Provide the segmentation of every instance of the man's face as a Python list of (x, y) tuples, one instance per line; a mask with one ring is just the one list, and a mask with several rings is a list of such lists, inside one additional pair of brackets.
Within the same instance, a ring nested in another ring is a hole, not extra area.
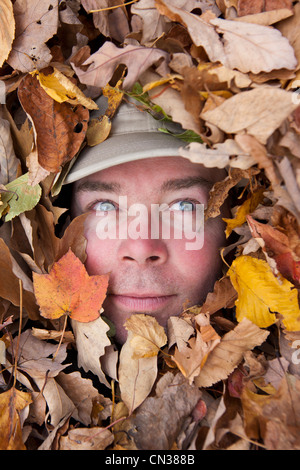
[[(154, 223), (151, 217), (151, 208), (153, 204), (163, 204), (170, 216), (171, 222), (184, 212), (188, 212), (188, 217), (195, 219), (195, 205), (207, 204), (209, 190), (220, 174), (218, 170), (207, 169), (186, 159), (179, 157), (160, 157), (126, 163), (106, 169), (77, 181), (74, 185), (72, 211), (73, 217), (89, 211), (86, 221), (85, 235), (87, 239), (87, 256), (86, 267), (89, 275), (110, 273), (108, 294), (103, 306), (105, 315), (116, 325), (116, 340), (122, 344), (126, 339), (127, 331), (123, 326), (126, 319), (136, 312), (153, 315), (164, 328), (170, 316), (178, 315), (186, 308), (201, 302), (212, 288), (221, 268), (219, 249), (224, 243), (224, 227), (221, 218), (210, 219), (205, 223), (204, 234), (204, 243), (201, 249), (187, 249), (187, 240), (185, 235), (175, 238), (171, 230), (171, 236), (162, 236), (161, 230), (159, 237), (151, 238), (151, 227)], [(117, 218), (124, 209), (120, 204), (120, 196), (126, 196), (127, 208), (137, 203), (148, 209), (147, 222), (148, 236), (139, 238), (128, 236), (128, 228), (133, 218), (129, 216), (125, 219)], [(99, 224), (110, 221), (115, 225), (126, 224), (127, 237), (111, 236), (106, 239), (99, 239)]]

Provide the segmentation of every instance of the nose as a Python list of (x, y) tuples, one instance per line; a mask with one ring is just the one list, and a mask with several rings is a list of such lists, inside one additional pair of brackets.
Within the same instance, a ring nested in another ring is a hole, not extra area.
[(118, 255), (120, 260), (124, 262), (131, 263), (136, 263), (139, 265), (160, 265), (165, 263), (168, 257), (168, 253), (167, 248), (165, 244), (162, 240), (144, 239), (126, 239), (128, 240), (123, 240), (120, 246)]

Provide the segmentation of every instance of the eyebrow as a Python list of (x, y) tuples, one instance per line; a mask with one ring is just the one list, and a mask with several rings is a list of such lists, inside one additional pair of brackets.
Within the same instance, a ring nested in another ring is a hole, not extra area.
[(161, 190), (165, 192), (170, 191), (185, 189), (195, 186), (205, 187), (209, 189), (211, 189), (211, 188), (213, 184), (211, 181), (207, 180), (204, 178), (199, 176), (199, 177), (195, 176), (197, 177), (192, 177), (180, 178), (168, 180), (164, 182), (161, 188)]
[(113, 182), (107, 183), (108, 182), (95, 181), (91, 181), (87, 180), (87, 181), (80, 182), (76, 188), (76, 192), (81, 192), (81, 191), (85, 192), (102, 191), (111, 192), (118, 193), (116, 192), (121, 192), (121, 185), (117, 183)]
[[(199, 176), (191, 177), (170, 179), (164, 182), (161, 187), (161, 192), (167, 192), (174, 191), (182, 189), (186, 189), (195, 186), (203, 187), (211, 189), (213, 183)], [(117, 193), (121, 193), (122, 188), (120, 184), (115, 182), (90, 181), (88, 180), (80, 182), (76, 188), (75, 192), (99, 192), (101, 191)]]

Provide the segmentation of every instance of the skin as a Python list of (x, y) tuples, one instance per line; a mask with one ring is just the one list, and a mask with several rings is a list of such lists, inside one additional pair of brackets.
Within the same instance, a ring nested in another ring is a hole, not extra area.
[[(108, 294), (103, 306), (105, 314), (116, 326), (116, 341), (121, 344), (126, 340), (127, 332), (123, 325), (126, 319), (134, 313), (152, 314), (162, 326), (166, 328), (168, 317), (178, 315), (187, 307), (201, 303), (212, 288), (221, 271), (221, 259), (218, 249), (225, 244), (224, 225), (220, 217), (205, 221), (203, 249), (186, 250), (187, 238), (176, 239), (172, 236), (168, 239), (162, 237), (151, 239), (151, 219), (147, 220), (149, 229), (148, 238), (142, 239), (120, 238), (100, 240), (97, 234), (97, 224), (105, 217), (115, 217), (119, 210), (119, 196), (127, 196), (127, 207), (139, 202), (148, 208), (150, 213), (151, 204), (167, 204), (171, 217), (175, 217), (178, 211), (188, 210), (191, 217), (195, 217), (195, 204), (207, 204), (209, 191), (215, 181), (222, 179), (225, 175), (219, 170), (206, 168), (181, 157), (162, 157), (130, 162), (108, 168), (78, 181), (74, 183), (72, 211), (73, 217), (89, 211), (84, 232), (87, 239), (87, 254), (86, 269), (90, 275), (110, 273)], [(132, 219), (130, 216), (127, 220), (127, 229)]]

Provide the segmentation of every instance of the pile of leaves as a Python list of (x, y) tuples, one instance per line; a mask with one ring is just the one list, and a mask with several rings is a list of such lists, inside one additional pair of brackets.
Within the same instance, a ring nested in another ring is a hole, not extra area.
[[(300, 449), (300, 314), (298, 297), (300, 280), (300, 109), (297, 90), (300, 84), (300, 1), (287, 0), (143, 0), (126, 2), (121, 0), (0, 0), (0, 99), (1, 103), (0, 178), (0, 298), (0, 449), (171, 449), (175, 450), (228, 449)], [(209, 167), (226, 168), (228, 177), (213, 186), (204, 217), (217, 217), (226, 198), (232, 198), (232, 218), (225, 219), (228, 244), (222, 251), (225, 272), (203, 304), (184, 310), (179, 317), (170, 317), (167, 332), (150, 316), (136, 315), (127, 320), (128, 339), (119, 351), (113, 340), (113, 327), (106, 321), (102, 306), (108, 283), (108, 276), (89, 276), (85, 269), (84, 214), (68, 223), (68, 204), (58, 204), (64, 191), (63, 180), (84, 146), (100, 145), (108, 136), (116, 108), (131, 95), (145, 112), (162, 112), (165, 119), (174, 120), (187, 130), (180, 137), (190, 143), (181, 156)], [(97, 114), (96, 98), (102, 94), (108, 96), (109, 108), (104, 116)]]

